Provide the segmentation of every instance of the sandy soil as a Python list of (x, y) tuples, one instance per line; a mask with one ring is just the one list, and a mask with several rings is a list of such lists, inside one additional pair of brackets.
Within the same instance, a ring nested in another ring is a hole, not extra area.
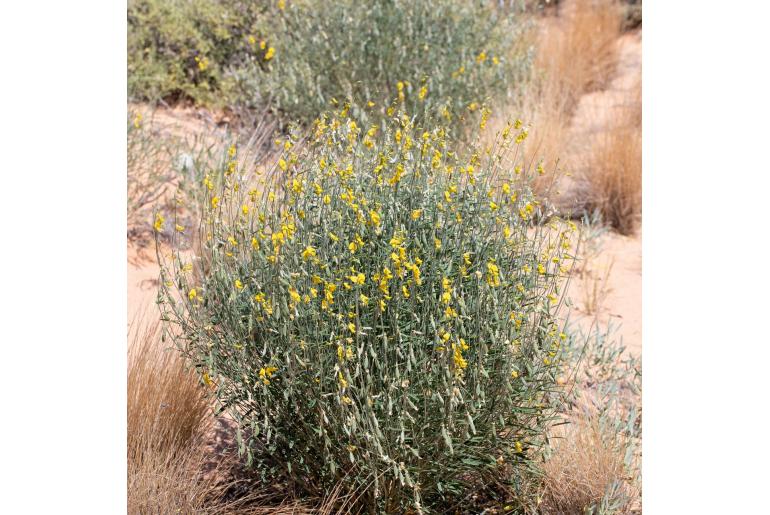
[(143, 249), (129, 242), (127, 252), (128, 256), (127, 271), (128, 311), (128, 324), (137, 324), (141, 325), (151, 323), (158, 319), (158, 311), (155, 303), (160, 269), (155, 259), (154, 248), (148, 247)]
[[(598, 253), (588, 257), (584, 267), (586, 273), (573, 279), (569, 292), (576, 308), (571, 316), (581, 328), (588, 329), (596, 318), (600, 328), (606, 328), (607, 323), (618, 329), (614, 334), (623, 341), (629, 352), (641, 356), (641, 275), (642, 267), (641, 227), (635, 236), (627, 237), (612, 233), (604, 234), (597, 242)], [(572, 135), (570, 139), (575, 142), (591, 141), (592, 134), (617, 126), (617, 121), (630, 102), (639, 102), (637, 86), (641, 80), (642, 46), (641, 31), (624, 34), (618, 41), (618, 63), (615, 76), (607, 89), (584, 95), (577, 106), (570, 131)], [(573, 148), (574, 155), (579, 155), (583, 148)]]
[(596, 327), (604, 331), (610, 323), (613, 337), (622, 340), (628, 351), (637, 356), (641, 356), (642, 346), (642, 319), (641, 312), (642, 268), (641, 237), (640, 232), (631, 238), (613, 233), (608, 233), (598, 238), (599, 251), (585, 261), (583, 274), (578, 273), (572, 278), (567, 295), (572, 301), (573, 308), (569, 319), (585, 332)]

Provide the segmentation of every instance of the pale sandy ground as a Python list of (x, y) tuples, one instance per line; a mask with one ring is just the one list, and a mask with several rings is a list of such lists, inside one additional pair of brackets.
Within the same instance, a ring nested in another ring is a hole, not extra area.
[[(641, 356), (642, 348), (642, 321), (641, 304), (642, 282), (642, 247), (640, 233), (630, 238), (614, 233), (607, 233), (599, 238), (601, 249), (598, 255), (587, 263), (588, 273), (581, 278), (579, 274), (572, 278), (567, 295), (573, 301), (573, 308), (569, 318), (584, 331), (594, 328), (594, 321), (598, 322), (598, 329), (605, 330), (609, 322), (615, 330), (611, 334), (616, 338), (621, 339), (627, 350), (637, 356)], [(595, 280), (597, 280), (599, 293), (604, 292), (604, 298), (595, 312), (589, 312), (587, 305), (595, 303), (590, 299)], [(611, 264), (610, 271), (604, 283), (605, 272)]]
[[(588, 329), (595, 317), (598, 321), (600, 329), (605, 328), (608, 322), (618, 329), (614, 334), (622, 340), (629, 352), (641, 357), (641, 284), (642, 264), (641, 227), (633, 237), (627, 237), (609, 232), (599, 238), (598, 245), (600, 249), (596, 257), (589, 257), (586, 267), (590, 274), (583, 278), (575, 277), (570, 285), (569, 294), (576, 307), (571, 316), (581, 328)], [(637, 83), (641, 80), (642, 46), (641, 31), (624, 34), (618, 41), (619, 59), (615, 76), (607, 89), (584, 95), (579, 102), (570, 129), (571, 139), (576, 145), (572, 150), (572, 155), (578, 155), (585, 149), (578, 146), (583, 142), (590, 141), (593, 134), (616, 125), (616, 121), (631, 102), (641, 100), (634, 97)], [(605, 272), (611, 263), (612, 268), (602, 289), (606, 290), (606, 295), (597, 313), (588, 313), (586, 307), (586, 292), (593, 290), (594, 279), (599, 281), (601, 285)]]
[(160, 270), (155, 258), (154, 248), (149, 247), (141, 250), (135, 245), (129, 243), (127, 250), (128, 257), (127, 270), (128, 314), (128, 323), (147, 324), (158, 320), (158, 311), (155, 302), (157, 294), (158, 279)]

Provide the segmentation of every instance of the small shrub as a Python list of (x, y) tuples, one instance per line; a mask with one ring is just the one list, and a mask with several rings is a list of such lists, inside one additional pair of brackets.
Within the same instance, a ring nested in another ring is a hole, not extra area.
[(466, 156), (452, 150), (442, 127), (419, 128), (404, 114), (392, 118), (384, 129), (360, 126), (345, 109), (316, 121), (312, 138), (302, 146), (290, 140), (282, 142), (285, 152), (267, 174), (253, 175), (251, 166), (241, 167), (239, 150), (232, 146), (222, 167), (220, 186), (204, 177), (207, 210), (202, 215), (199, 235), (179, 234), (202, 242), (194, 256), (179, 251), (163, 266), (161, 300), (169, 335), (202, 372), (203, 380), (214, 388), (221, 404), (238, 421), (246, 459), (266, 479), (284, 478), (309, 495), (319, 496), (341, 487), (367, 509), (391, 512), (458, 506), (469, 491), (510, 471), (520, 480), (532, 471), (558, 395), (554, 374), (562, 338), (556, 313), (574, 225), (534, 224), (550, 217), (549, 208), (532, 196), (530, 170), (523, 168), (516, 149), (528, 133), (517, 122), (505, 130), (496, 149), (473, 148)]
[(127, 127), (127, 218), (129, 230), (140, 236), (144, 229), (151, 229), (147, 222), (157, 202), (163, 198), (173, 177), (169, 169), (169, 164), (165, 150), (157, 135), (148, 129), (141, 113), (129, 111)]
[(552, 449), (548, 449), (541, 499), (541, 509), (546, 513), (583, 514), (602, 514), (641, 513), (641, 409), (641, 364), (638, 358), (628, 353), (623, 346), (611, 337), (615, 328), (609, 326), (604, 330), (594, 330), (584, 338), (571, 338), (565, 346), (563, 366), (574, 382), (570, 389), (573, 393), (563, 413), (569, 424), (558, 426), (552, 434)]
[(161, 100), (192, 100), (198, 103), (219, 107), (226, 105), (235, 99), (237, 90), (229, 72), (231, 68), (245, 62), (254, 50), (249, 38), (258, 34), (258, 22), (267, 2), (252, 2), (237, 0), (130, 0), (128, 4), (128, 89), (130, 98), (154, 101)]

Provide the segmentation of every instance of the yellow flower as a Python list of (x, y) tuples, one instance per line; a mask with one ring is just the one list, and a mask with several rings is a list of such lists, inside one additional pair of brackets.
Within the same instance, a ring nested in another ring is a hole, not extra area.
[(339, 241), (339, 237), (334, 234), (333, 232), (329, 232), (329, 236), (330, 238), (333, 242), (337, 242)]
[(293, 192), (297, 194), (301, 194), (303, 191), (303, 187), (301, 182), (296, 179), (293, 179), (292, 184), (292, 188)]
[(354, 334), (356, 333), (356, 328), (355, 324), (351, 322), (347, 324), (347, 327), (350, 332)]
[(252, 35), (251, 34), (248, 38), (248, 40), (249, 44), (253, 46), (254, 45), (256, 44), (256, 40), (254, 36)]
[(347, 381), (344, 377), (341, 371), (339, 371), (338, 374), (338, 380), (341, 388), (344, 389), (348, 386), (348, 382)]
[(515, 379), (519, 376), (519, 372), (515, 370), (512, 370), (511, 375), (512, 378)]
[(365, 274), (361, 273), (360, 273), (349, 276), (349, 280), (353, 283), (355, 284), (362, 285), (365, 283)]
[(205, 57), (201, 59), (199, 56), (196, 56), (195, 59), (197, 66), (200, 71), (204, 71), (207, 69), (209, 62), (207, 58)]
[(307, 246), (302, 253), (302, 258), (307, 261), (309, 259), (313, 257), (316, 257), (317, 253), (315, 249), (311, 246)]
[(440, 250), (442, 247), (442, 243), (440, 239), (436, 238), (434, 238), (434, 245), (436, 250)]
[(376, 211), (372, 210), (370, 212), (370, 217), (372, 222), (375, 226), (379, 225), (381, 220), (380, 216)]
[(269, 380), (277, 370), (277, 368), (273, 366), (266, 367), (262, 367), (259, 372), (259, 375), (263, 383), (263, 384), (267, 385), (271, 384)]
[(486, 54), (483, 50), (476, 58), (477, 63), (483, 63), (486, 59)]
[(216, 196), (211, 199), (211, 205), (213, 209), (216, 209), (218, 206), (220, 201), (219, 197)]
[(269, 61), (274, 57), (275, 51), (274, 47), (269, 47), (264, 56), (265, 61)]
[(233, 246), (237, 246), (238, 244), (238, 242), (232, 235), (228, 237), (228, 243), (229, 243)]
[(426, 97), (428, 90), (427, 86), (422, 86), (419, 92), (418, 96), (420, 100), (424, 100), (425, 96)]
[(162, 230), (165, 220), (163, 216), (159, 213), (157, 213), (154, 225), (155, 230), (159, 232)]
[(142, 119), (142, 115), (139, 113), (137, 113), (134, 120), (133, 124), (136, 129), (138, 129), (140, 126)]
[(323, 197), (323, 201), (325, 205), (329, 205), (331, 201), (331, 199), (329, 195), (328, 194)]
[(285, 8), (285, 0), (278, 0), (277, 5), (277, 6), (280, 10), (284, 10)]
[(278, 162), (279, 167), (282, 171), (286, 171), (287, 169), (287, 163), (282, 157)]
[(461, 370), (467, 368), (467, 362), (462, 355), (461, 350), (459, 346), (455, 346), (453, 356), (453, 360), (456, 366)]
[(517, 453), (521, 453), (523, 451), (523, 447), (521, 443), (522, 442), (516, 441), (514, 444), (515, 450)]
[(292, 302), (297, 303), (301, 302), (301, 297), (296, 289), (292, 286), (290, 286), (288, 290)]
[(420, 209), (416, 209), (411, 212), (411, 218), (414, 220), (418, 220), (421, 215), (422, 211)]
[(244, 286), (243, 286), (242, 282), (238, 279), (236, 279), (234, 283), (235, 288), (239, 290), (242, 290)]
[(359, 299), (364, 306), (367, 306), (369, 302), (369, 297), (363, 294), (360, 294)]
[(197, 292), (198, 291), (194, 288), (189, 291), (188, 296), (189, 300), (192, 301), (196, 299), (198, 295)]
[(499, 269), (496, 264), (491, 261), (487, 263), (487, 275), (486, 280), (489, 285), (493, 287), (501, 286), (500, 285)]

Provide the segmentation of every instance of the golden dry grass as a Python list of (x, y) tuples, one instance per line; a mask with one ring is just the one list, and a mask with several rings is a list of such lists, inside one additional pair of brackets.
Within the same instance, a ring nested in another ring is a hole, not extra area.
[(589, 192), (588, 206), (592, 211), (597, 209), (603, 214), (603, 220), (621, 234), (628, 235), (634, 233), (639, 224), (642, 204), (642, 138), (641, 115), (641, 88), (638, 84), (630, 94), (623, 113), (617, 119), (617, 125), (596, 135), (592, 145), (581, 166)]
[(165, 349), (158, 339), (158, 324), (135, 331), (129, 343), (127, 384), (128, 400), (127, 412), (128, 432), (128, 513), (170, 513), (180, 511), (186, 513), (199, 512), (214, 486), (213, 479), (205, 480), (200, 476), (205, 436), (211, 425), (210, 404), (196, 377), (186, 367), (180, 356), (175, 352)]
[(613, 0), (576, 0), (565, 5), (556, 17), (545, 17), (540, 22), (537, 37), (533, 80), (522, 104), (514, 107), (518, 115), (533, 127), (532, 136), (526, 141), (525, 151), (530, 158), (537, 159), (547, 156), (554, 161), (565, 156), (568, 149), (568, 139), (572, 116), (581, 96), (592, 91), (605, 87), (614, 72), (618, 57), (616, 42), (621, 33), (621, 13), (618, 3)]
[(633, 508), (632, 504), (639, 494), (627, 479), (628, 474), (624, 464), (623, 450), (617, 438), (608, 437), (602, 430), (595, 419), (585, 416), (578, 416), (573, 424), (562, 426), (561, 437), (556, 440), (553, 456), (544, 463), (545, 480), (540, 509), (542, 513), (557, 513), (567, 515), (583, 515), (588, 508), (593, 507), (595, 511), (604, 502), (605, 508), (610, 508), (612, 513), (629, 513)]
[(291, 497), (288, 490), (284, 493), (254, 487), (254, 481), (241, 466), (236, 449), (226, 447), (218, 449), (214, 442), (214, 420), (210, 399), (194, 372), (187, 367), (178, 351), (167, 348), (160, 340), (158, 323), (147, 326), (136, 322), (129, 338), (128, 369), (128, 457), (127, 464), (128, 494), (128, 514), (195, 513), (245, 515), (302, 515), (312, 513), (322, 515), (347, 512), (350, 504), (337, 489), (326, 499), (318, 500), (311, 499), (299, 500)]

